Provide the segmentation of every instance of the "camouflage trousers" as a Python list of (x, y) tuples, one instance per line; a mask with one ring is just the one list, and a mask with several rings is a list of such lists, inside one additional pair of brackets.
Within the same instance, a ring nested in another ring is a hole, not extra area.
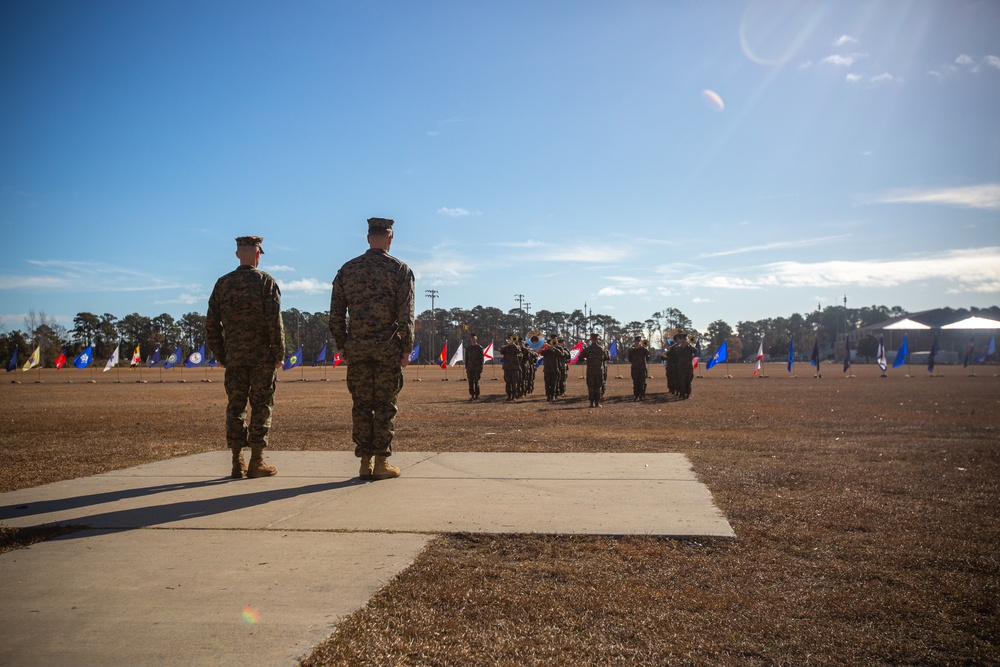
[(503, 370), (505, 385), (506, 395), (509, 400), (520, 396), (520, 390), (521, 374), (519, 368), (504, 368)]
[(352, 439), (355, 444), (355, 455), (359, 457), (368, 456), (390, 456), (392, 452), (392, 441), (394, 434), (394, 419), (398, 411), (396, 398), (403, 385), (403, 377), (399, 354), (390, 354), (374, 357), (355, 355), (348, 350), (347, 385), (353, 399), (352, 420), (353, 424)]
[(640, 398), (645, 397), (646, 391), (646, 385), (647, 375), (645, 367), (633, 367), (631, 370), (631, 375), (633, 383), (633, 393), (635, 397)]
[[(226, 366), (224, 384), (228, 399), (226, 414), (226, 434), (227, 446), (231, 448), (254, 447), (265, 447), (268, 443), (268, 434), (272, 417), (276, 384), (276, 369), (272, 366)], [(249, 424), (247, 420), (248, 403), (250, 411)]]
[(482, 369), (468, 369), (466, 370), (469, 388), (469, 393), (471, 398), (478, 398), (480, 394), (480, 380)]
[(543, 371), (543, 376), (546, 394), (547, 399), (555, 399), (558, 395), (558, 389), (560, 378), (558, 371)]
[(604, 376), (600, 369), (596, 372), (586, 372), (586, 382), (588, 389), (588, 396), (590, 401), (595, 402), (599, 402), (603, 395), (604, 391)]

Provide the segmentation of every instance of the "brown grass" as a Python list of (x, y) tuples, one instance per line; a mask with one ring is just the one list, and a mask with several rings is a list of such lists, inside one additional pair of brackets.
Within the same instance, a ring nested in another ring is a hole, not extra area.
[[(911, 379), (900, 368), (883, 380), (875, 367), (854, 367), (857, 378), (846, 378), (834, 367), (815, 380), (807, 364), (796, 379), (774, 364), (767, 379), (752, 379), (750, 366), (732, 365), (733, 379), (720, 366), (696, 381), (691, 401), (667, 401), (661, 368), (652, 368), (651, 401), (632, 403), (630, 380), (611, 378), (605, 409), (589, 410), (579, 372), (571, 373), (570, 399), (551, 407), (541, 394), (513, 405), (498, 400), (503, 386), (486, 371), (483, 401), (469, 405), (460, 372), (410, 368), (400, 402), (396, 448), (422, 451), (685, 452), (737, 533), (737, 540), (673, 540), (639, 537), (449, 535), (437, 538), (413, 565), (341, 624), (331, 640), (316, 648), (305, 664), (519, 665), (526, 664), (855, 665), (991, 665), (1000, 663), (998, 604), (1000, 590), (1000, 381), (989, 368), (970, 378), (962, 368), (943, 367), (938, 378), (917, 367)], [(176, 371), (143, 374), (148, 384), (135, 384), (136, 373), (93, 374), (99, 384), (84, 384), (88, 371), (29, 373), (19, 385), (0, 385), (4, 427), (0, 437), (0, 491), (223, 447), (221, 371), (185, 370), (183, 385)], [(272, 448), (350, 450), (349, 400), (341, 369), (326, 372), (331, 381), (321, 383), (322, 369), (280, 372)], [(229, 459), (220, 452), (220, 475)]]

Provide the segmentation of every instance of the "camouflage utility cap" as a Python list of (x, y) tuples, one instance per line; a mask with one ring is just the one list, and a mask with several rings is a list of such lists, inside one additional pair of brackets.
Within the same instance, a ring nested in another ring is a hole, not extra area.
[(263, 237), (250, 235), (251, 236), (243, 236), (235, 238), (237, 247), (257, 247), (263, 255), (264, 253), (262, 246)]
[(393, 219), (377, 218), (368, 218), (369, 231), (391, 231), (394, 223)]

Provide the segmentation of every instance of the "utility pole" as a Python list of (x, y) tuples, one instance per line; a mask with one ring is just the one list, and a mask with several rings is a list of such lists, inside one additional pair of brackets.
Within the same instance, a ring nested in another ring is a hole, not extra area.
[(524, 303), (525, 295), (521, 294), (515, 294), (514, 297), (518, 303), (520, 314), (520, 335), (524, 335)]
[(439, 290), (429, 289), (425, 291), (425, 295), (431, 298), (432, 304), (432, 315), (430, 337), (431, 335), (430, 343), (429, 358), (433, 359), (434, 358), (433, 354), (435, 345), (436, 321), (435, 299), (439, 296)]

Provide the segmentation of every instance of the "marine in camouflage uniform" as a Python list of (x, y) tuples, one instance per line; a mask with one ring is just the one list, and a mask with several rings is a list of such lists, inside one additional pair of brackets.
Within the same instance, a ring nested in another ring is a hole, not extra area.
[(695, 348), (690, 345), (686, 336), (682, 331), (674, 335), (674, 343), (667, 352), (667, 363), (668, 389), (673, 393), (683, 399), (690, 398), (694, 373), (693, 360), (695, 353)]
[[(262, 450), (267, 445), (273, 410), (277, 368), (282, 365), (284, 353), (284, 334), (280, 308), (280, 289), (271, 275), (257, 268), (262, 250), (262, 238), (258, 236), (245, 236), (236, 238), (237, 248), (236, 254), (241, 263), (237, 269), (219, 278), (210, 297), (206, 321), (207, 341), (216, 358), (225, 368), (224, 384), (228, 398), (226, 413), (226, 443), (233, 451), (232, 478), (261, 477), (276, 474), (276, 468), (263, 463)], [(251, 447), (250, 467), (243, 461), (242, 447)], [(249, 425), (247, 419), (248, 402), (250, 409)]]
[(557, 343), (553, 336), (545, 347), (537, 353), (543, 358), (543, 377), (547, 401), (554, 402), (558, 396), (558, 387), (561, 369), (565, 358), (568, 357), (568, 352)]
[(511, 335), (505, 345), (499, 349), (503, 357), (502, 363), (507, 401), (512, 401), (517, 398), (521, 379), (520, 347), (517, 342), (517, 335)]
[(568, 367), (571, 356), (570, 350), (565, 345), (563, 340), (560, 336), (557, 340), (557, 346), (563, 353), (563, 357), (559, 365), (559, 377), (557, 387), (557, 396), (565, 396), (569, 369)]
[(480, 380), (484, 365), (484, 350), (482, 346), (478, 344), (477, 335), (474, 333), (470, 335), (470, 343), (466, 350), (465, 359), (465, 368), (469, 386), (470, 400), (478, 399), (480, 395)]
[(606, 377), (606, 366), (611, 357), (608, 351), (600, 342), (598, 334), (594, 333), (590, 337), (590, 344), (580, 352), (579, 358), (586, 361), (586, 378), (590, 407), (602, 407), (600, 402), (604, 392), (604, 385)]
[(403, 385), (402, 368), (408, 365), (414, 334), (414, 276), (408, 265), (388, 254), (393, 236), (392, 219), (372, 218), (368, 220), (368, 251), (344, 264), (333, 281), (329, 322), (330, 333), (347, 364), (347, 383), (353, 399), (352, 422), (355, 453), (361, 460), (360, 478), (365, 479), (385, 479), (400, 475), (400, 469), (387, 463), (387, 459), (392, 453), (395, 417), (398, 411), (396, 398)]
[(633, 387), (634, 401), (644, 400), (646, 393), (647, 365), (650, 353), (646, 346), (643, 345), (640, 337), (636, 336), (632, 347), (627, 354), (627, 358), (631, 366), (631, 375), (633, 383)]

